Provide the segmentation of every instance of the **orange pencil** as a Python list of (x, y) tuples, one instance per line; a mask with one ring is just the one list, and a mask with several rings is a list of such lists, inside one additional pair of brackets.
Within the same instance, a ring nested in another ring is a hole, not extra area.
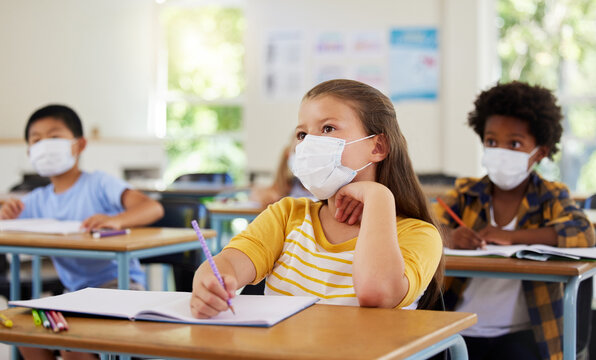
[(454, 213), (452, 209), (439, 197), (437, 197), (436, 200), (460, 226), (468, 228), (467, 227), (458, 215)]

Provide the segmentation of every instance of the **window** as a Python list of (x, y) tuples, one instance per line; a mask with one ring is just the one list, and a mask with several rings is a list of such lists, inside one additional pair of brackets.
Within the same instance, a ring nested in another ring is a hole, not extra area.
[(242, 138), (243, 121), (244, 63), (244, 11), (238, 6), (217, 5), (200, 3), (193, 6), (183, 3), (168, 2), (160, 8), (160, 23), (163, 36), (160, 54), (160, 69), (163, 76), (159, 76), (161, 92), (162, 115), (165, 119), (160, 135), (165, 136), (168, 163), (163, 179), (169, 183), (181, 174), (197, 172), (229, 172), (236, 182), (241, 181), (245, 170), (245, 157)]
[(548, 177), (563, 181), (574, 191), (584, 193), (596, 193), (596, 66), (596, 1), (592, 0), (498, 0), (498, 18), (500, 29), (500, 35), (498, 52), (501, 62), (501, 81), (505, 82), (519, 80), (541, 85), (555, 91), (565, 116), (561, 144), (561, 151), (556, 157), (555, 162), (559, 166), (541, 169)]

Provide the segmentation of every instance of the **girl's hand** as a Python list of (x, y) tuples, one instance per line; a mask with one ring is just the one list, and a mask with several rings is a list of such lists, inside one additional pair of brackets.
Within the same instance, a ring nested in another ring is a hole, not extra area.
[(25, 207), (24, 203), (20, 200), (15, 198), (10, 198), (4, 203), (0, 209), (0, 219), (14, 219), (18, 217), (24, 209)]
[(81, 227), (89, 231), (101, 229), (113, 229), (118, 230), (122, 228), (122, 225), (117, 216), (110, 216), (103, 214), (96, 214), (84, 220)]
[(461, 226), (450, 232), (450, 246), (454, 249), (473, 249), (484, 248), (486, 244), (485, 240), (480, 233), (477, 233), (469, 228)]
[(488, 226), (483, 229), (479, 231), (479, 235), (488, 243), (500, 245), (512, 245), (513, 243), (512, 235), (512, 231), (503, 230), (492, 226)]
[(229, 309), (227, 301), (235, 296), (235, 292), (238, 283), (236, 278), (228, 274), (221, 274), (223, 280), (225, 284), (225, 290), (221, 285), (211, 270), (207, 262), (204, 262), (195, 273), (193, 281), (193, 289), (190, 302), (190, 306), (192, 315), (197, 318), (209, 318)]
[(344, 222), (352, 225), (358, 222), (362, 219), (362, 211), (364, 207), (364, 196), (370, 184), (366, 183), (371, 183), (376, 184), (371, 181), (358, 181), (346, 185), (340, 188), (335, 195), (335, 219), (340, 222)]
[(336, 210), (335, 217), (338, 222), (345, 222), (350, 225), (353, 225), (361, 220), (364, 204), (366, 194), (372, 191), (381, 190), (381, 191), (388, 190), (384, 185), (371, 181), (358, 181), (346, 185), (339, 189), (335, 195), (335, 200)]

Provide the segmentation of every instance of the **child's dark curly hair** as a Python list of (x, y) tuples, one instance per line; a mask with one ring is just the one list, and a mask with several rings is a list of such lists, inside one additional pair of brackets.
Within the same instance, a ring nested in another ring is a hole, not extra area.
[(538, 86), (532, 86), (522, 82), (515, 81), (507, 84), (499, 84), (481, 93), (474, 102), (475, 108), (468, 115), (468, 125), (483, 139), (485, 125), (488, 118), (493, 115), (509, 116), (528, 122), (530, 133), (535, 137), (537, 145), (548, 147), (548, 157), (551, 158), (558, 150), (556, 146), (561, 138), (562, 130), (561, 122), (562, 118), (561, 108), (557, 104), (557, 99), (548, 89)]

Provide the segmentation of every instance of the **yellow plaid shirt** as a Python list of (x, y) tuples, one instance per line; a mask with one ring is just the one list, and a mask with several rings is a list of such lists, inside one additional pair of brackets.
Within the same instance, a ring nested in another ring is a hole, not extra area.
[[(546, 181), (532, 171), (526, 195), (521, 204), (518, 212), (516, 229), (535, 229), (548, 226), (553, 226), (558, 236), (558, 247), (593, 247), (595, 243), (595, 236), (593, 227), (582, 211), (569, 196), (568, 188), (562, 183)], [(542, 359), (562, 359), (563, 309), (563, 285), (559, 283), (531, 281), (522, 282), (534, 334)], [(477, 231), (486, 227), (490, 221), (491, 191), (493, 186), (488, 177), (480, 178), (463, 178), (456, 181), (455, 188), (442, 198), (467, 226)], [(454, 278), (446, 281), (445, 301), (448, 310), (453, 310), (458, 303), (468, 282), (468, 278)], [(440, 222), (447, 227), (456, 228), (457, 224), (442, 207), (435, 203), (434, 208)]]

